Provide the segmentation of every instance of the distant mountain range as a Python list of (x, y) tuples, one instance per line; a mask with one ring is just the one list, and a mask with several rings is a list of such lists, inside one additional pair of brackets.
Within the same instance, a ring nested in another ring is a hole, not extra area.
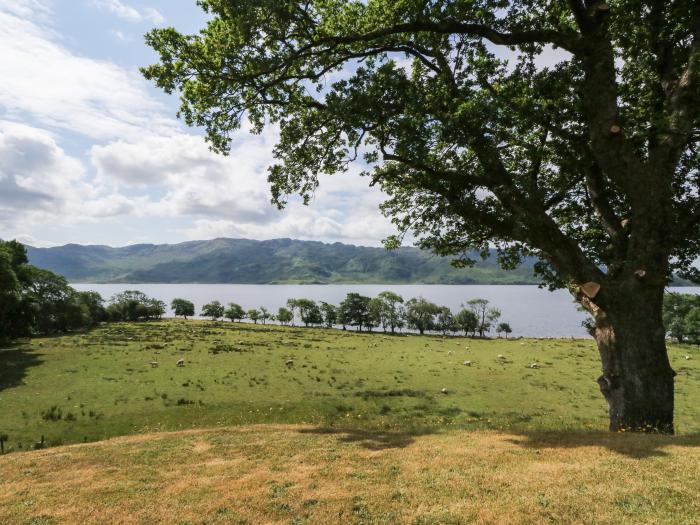
[(394, 251), (336, 243), (282, 239), (262, 241), (239, 239), (220, 238), (211, 240), (159, 245), (142, 244), (116, 248), (107, 246), (70, 244), (58, 247), (38, 248), (26, 246), (31, 264), (51, 270), (66, 277), (70, 282), (123, 283), (219, 283), (264, 284), (282, 283), (295, 284), (357, 283), (398, 284), (422, 283), (431, 284), (532, 284), (537, 282), (532, 273), (533, 260), (529, 260), (521, 267), (512, 271), (501, 270), (493, 257), (485, 261), (480, 260), (473, 268), (459, 269), (451, 266), (449, 258), (438, 257), (417, 248), (404, 247)]

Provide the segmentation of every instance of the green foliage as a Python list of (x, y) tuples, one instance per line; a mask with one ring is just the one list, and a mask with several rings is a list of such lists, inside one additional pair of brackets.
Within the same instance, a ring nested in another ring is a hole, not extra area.
[[(255, 134), (268, 125), (279, 125), (282, 134), (274, 152), (278, 162), (268, 170), (274, 200), (282, 207), (295, 192), (308, 202), (323, 176), (344, 172), (355, 159), (368, 162), (370, 179), (390, 196), (383, 208), (403, 233), (412, 230), (424, 246), (469, 266), (475, 260), (464, 250), (498, 247), (501, 264), (508, 269), (530, 254), (539, 258), (537, 273), (551, 286), (630, 279), (642, 263), (657, 288), (662, 286), (674, 269), (694, 274), (692, 263), (700, 253), (700, 200), (695, 189), (698, 165), (697, 135), (700, 119), (700, 13), (694, 0), (643, 3), (633, 0), (604, 2), (478, 1), (397, 2), (393, 0), (327, 0), (293, 1), (207, 0), (200, 3), (209, 13), (208, 25), (195, 35), (182, 35), (172, 28), (153, 29), (145, 40), (159, 55), (159, 63), (141, 69), (146, 77), (168, 93), (181, 93), (181, 115), (188, 125), (205, 127), (212, 149), (226, 153), (235, 133), (247, 118)], [(551, 47), (562, 50), (560, 62), (543, 68), (538, 60), (551, 58)], [(388, 245), (398, 246), (401, 236), (388, 239)]]
[(422, 334), (427, 330), (432, 330), (436, 327), (435, 317), (440, 314), (441, 310), (439, 306), (421, 297), (422, 298), (412, 298), (406, 302), (406, 322), (409, 327), (417, 330)]
[(437, 315), (435, 321), (435, 329), (445, 334), (452, 332), (453, 333), (458, 331), (458, 326), (455, 318), (451, 311), (448, 307), (440, 307)]
[(322, 317), (324, 326), (328, 328), (332, 327), (336, 324), (338, 315), (337, 308), (333, 305), (322, 301), (320, 304), (320, 310)]
[(293, 321), (293, 315), (292, 311), (284, 307), (280, 307), (276, 316), (277, 321), (283, 325), (287, 325)]
[(210, 317), (212, 321), (217, 320), (223, 317), (225, 311), (225, 307), (217, 300), (211, 302), (204, 305), (202, 309), (202, 315), (206, 317)]
[(499, 323), (495, 331), (499, 334), (505, 334), (506, 339), (511, 332), (512, 334), (512, 329), (508, 323), (502, 322), (504, 323)]
[(68, 285), (64, 278), (46, 270), (30, 267), (28, 274), (31, 283), (26, 292), (26, 296), (31, 305), (34, 330), (41, 333), (54, 333), (92, 326), (107, 319), (107, 313), (103, 305), (104, 301), (97, 292), (78, 292)]
[(226, 309), (224, 313), (224, 316), (234, 322), (243, 320), (246, 316), (246, 312), (239, 304), (231, 302)]
[(344, 326), (348, 325), (357, 327), (360, 332), (363, 327), (369, 328), (372, 323), (370, 317), (370, 305), (371, 299), (358, 293), (348, 293), (345, 298), (340, 304), (338, 318), (340, 323)]
[(299, 315), (302, 321), (307, 327), (311, 325), (321, 325), (323, 322), (323, 316), (321, 310), (314, 300), (306, 299), (302, 298), (300, 299), (293, 299), (291, 300), (295, 306), (299, 311)]
[(262, 306), (258, 309), (260, 313), (260, 319), (264, 325), (267, 321), (273, 318), (272, 314), (264, 307)]
[(116, 294), (110, 299), (107, 311), (110, 320), (115, 321), (146, 321), (156, 319), (160, 319), (166, 310), (166, 306), (164, 302), (155, 298), (148, 297), (146, 294), (137, 290), (127, 290), (121, 293)]
[(692, 294), (670, 293), (664, 296), (663, 322), (667, 333), (681, 344), (687, 339), (694, 342), (700, 342), (700, 296)]
[(62, 332), (92, 326), (106, 319), (106, 313), (103, 304), (103, 299), (95, 292), (78, 292), (69, 286), (64, 278), (53, 273), (27, 264), (26, 249), (16, 241), (0, 242), (0, 343), (33, 333), (49, 333)]
[(480, 337), (484, 337), (491, 328), (493, 323), (500, 318), (501, 313), (498, 309), (489, 307), (490, 302), (485, 299), (472, 299), (467, 302), (467, 306), (473, 313), (477, 320), (477, 329)]
[(190, 301), (185, 299), (179, 298), (174, 298), (171, 303), (171, 308), (176, 316), (183, 316), (186, 320), (188, 316), (195, 316), (195, 308), (194, 304)]
[(107, 312), (104, 306), (104, 300), (98, 292), (92, 291), (82, 291), (74, 293), (74, 297), (76, 301), (88, 316), (88, 321), (86, 324), (89, 326), (108, 320)]
[(44, 269), (32, 268), (30, 272), (31, 283), (28, 292), (33, 308), (34, 318), (37, 330), (42, 333), (51, 333), (67, 330), (74, 322), (74, 318), (80, 315), (80, 311), (76, 311), (76, 305), (72, 302), (73, 292), (64, 278)]
[(249, 309), (246, 314), (249, 320), (250, 319), (255, 325), (261, 319), (262, 315), (259, 309)]
[(700, 342), (700, 307), (695, 305), (688, 313), (685, 318), (685, 325), (688, 336), (691, 341), (696, 344)]
[(390, 291), (383, 291), (373, 301), (378, 305), (380, 325), (386, 330), (388, 327), (392, 333), (395, 333), (396, 328), (400, 328), (404, 326), (404, 320), (405, 312), (403, 307), (404, 299), (399, 295)]
[(32, 323), (32, 316), (30, 310), (30, 299), (25, 295), (26, 288), (29, 283), (27, 276), (29, 270), (27, 263), (26, 253), (22, 245), (14, 241), (0, 241), (0, 344), (15, 338), (30, 334)]
[(472, 309), (463, 308), (463, 309), (459, 311), (455, 317), (455, 321), (458, 327), (466, 333), (464, 334), (469, 334), (474, 335), (479, 328), (479, 319)]

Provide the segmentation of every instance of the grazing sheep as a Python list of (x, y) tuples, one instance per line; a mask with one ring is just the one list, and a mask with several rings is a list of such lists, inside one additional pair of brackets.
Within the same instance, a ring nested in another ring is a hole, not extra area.
[(448, 350), (448, 355), (453, 355), (453, 351), (451, 349), (449, 352)]
[(528, 368), (534, 369), (538, 369), (542, 367), (541, 366), (540, 364), (536, 362), (533, 362), (528, 365)]
[(441, 391), (441, 393), (446, 394), (448, 393), (448, 390), (446, 388), (442, 388)]
[(180, 367), (184, 367), (185, 363), (184, 359), (179, 359), (176, 364), (176, 366)]
[(463, 363), (463, 365), (467, 366), (471, 366), (472, 365), (472, 361), (468, 360), (465, 360)]
[(685, 358), (685, 360), (690, 360), (691, 358), (691, 356), (690, 355), (686, 355)]
[(501, 354), (498, 354), (497, 357), (497, 359), (502, 360), (507, 360), (507, 357)]
[(158, 367), (159, 363), (156, 361), (151, 361), (150, 364), (152, 368)]
[(285, 363), (288, 368), (291, 368), (294, 364), (294, 360), (290, 358), (290, 359), (287, 360), (286, 363)]

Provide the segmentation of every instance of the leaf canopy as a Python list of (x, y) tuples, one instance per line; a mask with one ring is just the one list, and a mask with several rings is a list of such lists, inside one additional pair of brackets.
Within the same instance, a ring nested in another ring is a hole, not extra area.
[[(181, 92), (181, 115), (189, 125), (204, 127), (213, 150), (227, 153), (232, 137), (248, 120), (254, 133), (269, 125), (279, 126), (280, 135), (269, 176), (274, 202), (283, 207), (289, 195), (299, 194), (308, 202), (323, 175), (346, 171), (352, 162), (366, 163), (366, 174), (390, 196), (382, 208), (403, 233), (413, 231), (421, 245), (470, 265), (466, 250), (499, 247), (501, 264), (512, 268), (528, 253), (541, 258), (537, 271), (551, 287), (579, 285), (588, 281), (611, 284), (631, 277), (642, 267), (650, 282), (663, 285), (675, 271), (690, 275), (700, 251), (697, 147), (700, 110), (700, 3), (695, 1), (471, 0), (199, 0), (212, 19), (198, 35), (184, 35), (172, 28), (154, 29), (145, 38), (160, 55), (160, 63), (142, 69), (145, 76), (169, 93)], [(390, 247), (400, 243), (400, 237), (387, 240)]]

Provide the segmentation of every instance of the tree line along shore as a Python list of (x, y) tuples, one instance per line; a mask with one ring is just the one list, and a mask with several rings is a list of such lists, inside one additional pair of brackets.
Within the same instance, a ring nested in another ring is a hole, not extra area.
[[(88, 328), (104, 322), (146, 321), (163, 318), (167, 311), (166, 303), (136, 290), (127, 290), (106, 300), (96, 291), (78, 291), (72, 288), (64, 277), (29, 264), (25, 247), (17, 241), (0, 241), (0, 343), (35, 334), (52, 334)], [(216, 300), (206, 303), (199, 314), (212, 320), (227, 319), (233, 322), (249, 321), (256, 324), (271, 322), (287, 325), (300, 321), (304, 326), (349, 327), (361, 331), (381, 330), (393, 333), (405, 329), (422, 333), (430, 332), (458, 334), (485, 337), (494, 332), (507, 337), (512, 331), (510, 323), (501, 321), (501, 312), (485, 299), (476, 298), (466, 301), (458, 313), (420, 297), (406, 300), (395, 292), (383, 291), (374, 298), (351, 292), (337, 305), (305, 298), (291, 298), (274, 313), (262, 306), (247, 309), (236, 303), (223, 304)], [(664, 323), (668, 336), (682, 343), (700, 343), (700, 296), (692, 294), (668, 293), (664, 301)], [(175, 315), (186, 318), (197, 315), (194, 303), (186, 298), (175, 298), (169, 306)]]

